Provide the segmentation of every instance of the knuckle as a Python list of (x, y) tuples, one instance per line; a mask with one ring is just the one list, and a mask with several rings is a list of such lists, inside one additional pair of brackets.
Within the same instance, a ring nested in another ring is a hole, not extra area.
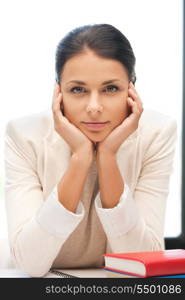
[(134, 131), (138, 128), (138, 124), (134, 124), (132, 127), (132, 131)]
[(141, 114), (144, 110), (144, 109), (141, 105), (140, 110)]
[(56, 124), (55, 122), (54, 127), (57, 132), (59, 129), (59, 127), (57, 123)]
[(54, 115), (57, 115), (58, 109), (57, 111), (57, 106), (56, 108), (54, 105), (53, 110)]

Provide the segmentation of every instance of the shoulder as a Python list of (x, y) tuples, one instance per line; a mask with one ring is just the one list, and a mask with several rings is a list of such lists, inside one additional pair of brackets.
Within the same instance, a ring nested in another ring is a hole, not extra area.
[(157, 156), (161, 154), (163, 157), (167, 156), (167, 153), (171, 153), (175, 150), (177, 135), (177, 123), (176, 119), (169, 115), (153, 110), (145, 110), (142, 114), (139, 124), (138, 129), (140, 144), (142, 151), (146, 157), (146, 158), (151, 157), (151, 158)]
[(14, 139), (20, 138), (33, 139), (37, 139), (39, 140), (49, 133), (48, 132), (52, 130), (53, 126), (52, 112), (50, 110), (46, 110), (41, 112), (23, 116), (18, 118), (12, 119), (6, 124), (6, 129), (5, 133), (9, 136)]
[(169, 115), (155, 110), (151, 110), (147, 109), (148, 110), (144, 110), (141, 116), (139, 123), (138, 129), (141, 137), (146, 135), (152, 138), (154, 138), (164, 133), (165, 131), (165, 134), (176, 134), (177, 128), (177, 123), (176, 119)]

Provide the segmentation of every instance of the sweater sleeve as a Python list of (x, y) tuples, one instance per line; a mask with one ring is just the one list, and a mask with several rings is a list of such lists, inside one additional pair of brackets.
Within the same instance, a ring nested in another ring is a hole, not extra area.
[[(66, 209), (58, 200), (57, 185), (53, 190), (47, 199), (43, 200), (43, 193), (41, 184), (37, 173), (32, 165), (33, 156), (29, 148), (18, 135), (13, 132), (14, 129), (9, 121), (6, 129), (5, 136), (5, 144), (4, 148), (5, 154), (5, 195), (9, 240), (12, 258), (16, 266), (33, 277), (41, 277), (47, 273), (65, 241), (83, 219), (84, 215), (84, 208), (82, 202), (79, 202), (76, 212), (74, 213)], [(14, 137), (13, 139), (10, 135)]]
[(117, 205), (110, 209), (102, 208), (100, 196), (100, 193), (96, 196), (95, 203), (96, 210), (108, 239), (112, 252), (125, 252), (148, 251), (155, 251), (164, 249), (164, 228), (166, 201), (168, 196), (170, 176), (173, 170), (173, 160), (175, 151), (175, 147), (177, 135), (177, 125), (176, 120), (169, 120), (153, 140), (145, 154), (141, 170), (134, 192), (132, 194), (127, 184), (124, 180), (124, 190)]

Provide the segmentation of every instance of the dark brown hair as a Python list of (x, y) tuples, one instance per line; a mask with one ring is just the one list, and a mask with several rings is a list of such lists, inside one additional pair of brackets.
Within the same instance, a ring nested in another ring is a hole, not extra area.
[(59, 84), (62, 74), (62, 71), (66, 62), (71, 58), (76, 55), (83, 52), (87, 48), (91, 49), (100, 57), (113, 59), (121, 62), (126, 69), (128, 73), (129, 81), (131, 81), (135, 84), (136, 79), (135, 70), (135, 62), (136, 60), (130, 43), (126, 37), (117, 29), (113, 26), (108, 24), (97, 24), (93, 25), (86, 25), (76, 28), (68, 33), (59, 43), (56, 50), (56, 59), (55, 66), (56, 76), (56, 80)]

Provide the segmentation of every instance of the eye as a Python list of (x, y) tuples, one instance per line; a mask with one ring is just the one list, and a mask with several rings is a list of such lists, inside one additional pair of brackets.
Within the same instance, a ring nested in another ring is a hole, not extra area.
[(107, 86), (105, 90), (107, 89), (108, 92), (115, 92), (120, 89), (118, 87), (114, 85), (109, 85), (111, 86)]
[(80, 92), (84, 91), (84, 88), (80, 87), (72, 87), (74, 88), (70, 89), (71, 92), (77, 94), (82, 93)]

